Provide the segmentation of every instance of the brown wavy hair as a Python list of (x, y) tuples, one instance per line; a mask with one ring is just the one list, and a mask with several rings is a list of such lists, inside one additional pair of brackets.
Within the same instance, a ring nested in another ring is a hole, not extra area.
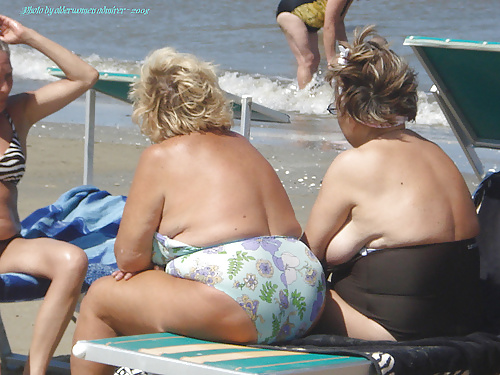
[(329, 70), (325, 78), (335, 90), (336, 94), (335, 103), (340, 116), (347, 115), (359, 123), (370, 124), (380, 124), (385, 127), (398, 124), (397, 116), (402, 116), (411, 121), (415, 119), (417, 112), (417, 85), (416, 74), (403, 59), (391, 50), (386, 40), (376, 33), (374, 25), (355, 31), (353, 43), (341, 42), (343, 46), (349, 48), (350, 52), (345, 65), (332, 61), (329, 65)]
[(140, 126), (142, 133), (149, 137), (153, 143), (158, 143), (173, 136), (218, 129), (229, 130), (233, 121), (231, 106), (223, 91), (219, 86), (214, 66), (210, 63), (202, 61), (190, 54), (179, 53), (171, 48), (162, 48), (151, 53), (146, 59), (141, 69), (140, 79), (132, 85), (132, 89), (129, 96), (133, 103), (132, 119)]

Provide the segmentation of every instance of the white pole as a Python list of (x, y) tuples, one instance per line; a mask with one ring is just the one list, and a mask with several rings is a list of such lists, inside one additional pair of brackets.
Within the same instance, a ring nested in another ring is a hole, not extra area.
[(248, 95), (243, 95), (241, 101), (241, 108), (242, 106), (241, 113), (241, 133), (245, 138), (249, 139), (250, 137), (251, 116), (252, 108), (252, 97)]
[(84, 163), (83, 184), (86, 185), (93, 184), (93, 171), (94, 149), (94, 145), (95, 115), (95, 111), (96, 91), (93, 89), (89, 89), (86, 94), (86, 113), (85, 134), (84, 141), (85, 139), (84, 150)]

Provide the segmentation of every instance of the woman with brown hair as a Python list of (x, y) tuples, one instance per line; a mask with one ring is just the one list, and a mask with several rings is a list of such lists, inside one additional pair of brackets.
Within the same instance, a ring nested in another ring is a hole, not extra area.
[(344, 42), (340, 58), (331, 62), (327, 78), (335, 90), (335, 100), (328, 109), (336, 113), (341, 130), (353, 148), (338, 155), (329, 168), (307, 224), (305, 233), (311, 249), (333, 274), (325, 308), (318, 330), (365, 339), (407, 340), (435, 336), (460, 335), (468, 333), (477, 327), (479, 267), (475, 237), (480, 231), (475, 209), (463, 177), (451, 159), (435, 144), (406, 128), (406, 122), (414, 120), (417, 113), (417, 85), (415, 72), (374, 32), (373, 26), (356, 33), (352, 46)]

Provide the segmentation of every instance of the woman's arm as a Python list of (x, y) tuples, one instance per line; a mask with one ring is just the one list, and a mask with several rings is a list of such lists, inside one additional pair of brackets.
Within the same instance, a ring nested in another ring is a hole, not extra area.
[(138, 164), (125, 206), (114, 248), (118, 268), (124, 273), (135, 273), (152, 268), (152, 247), (153, 237), (159, 226), (162, 216), (164, 201), (164, 188), (161, 176), (162, 154), (159, 145), (153, 145), (144, 151)]
[(305, 230), (305, 236), (310, 248), (320, 260), (324, 260), (331, 241), (347, 222), (354, 205), (350, 192), (349, 173), (348, 159), (347, 151), (336, 157), (323, 178), (321, 189), (311, 211)]
[(98, 72), (92, 67), (70, 51), (33, 30), (8, 17), (0, 15), (0, 40), (10, 44), (24, 44), (32, 47), (44, 54), (60, 67), (65, 74), (66, 78), (46, 85), (23, 96), (21, 100), (16, 101), (16, 105), (23, 106), (20, 110), (16, 111), (16, 126), (20, 126), (27, 132), (28, 128), (41, 119), (59, 110), (77, 98), (94, 85), (98, 78)]
[(347, 41), (347, 37), (344, 22), (345, 12), (342, 16), (341, 13), (349, 0), (328, 0), (325, 12), (325, 17), (323, 29), (323, 40), (326, 58), (328, 64), (336, 55), (336, 41)]

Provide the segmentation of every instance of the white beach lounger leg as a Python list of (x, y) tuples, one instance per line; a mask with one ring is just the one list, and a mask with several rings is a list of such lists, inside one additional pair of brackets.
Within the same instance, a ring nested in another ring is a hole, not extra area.
[(93, 170), (95, 130), (95, 115), (96, 93), (95, 89), (89, 89), (86, 94), (86, 112), (85, 133), (84, 158), (84, 162), (83, 185), (89, 185), (93, 184)]
[(252, 112), (252, 97), (247, 95), (243, 96), (242, 95), (241, 102), (242, 109), (241, 116), (241, 133), (246, 139), (250, 139), (251, 114)]

